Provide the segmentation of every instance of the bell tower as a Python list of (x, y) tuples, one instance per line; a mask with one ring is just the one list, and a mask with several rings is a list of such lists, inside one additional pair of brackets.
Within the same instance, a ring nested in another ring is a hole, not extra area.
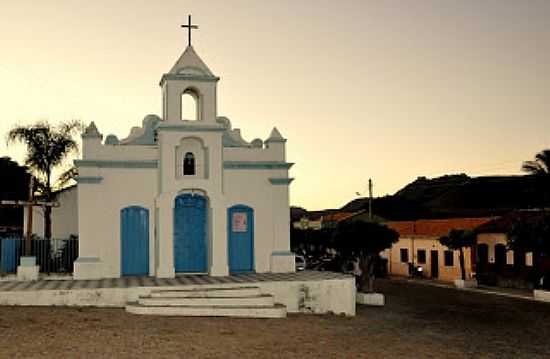
[(196, 114), (196, 120), (205, 123), (215, 124), (217, 113), (217, 102), (216, 97), (218, 77), (215, 76), (204, 62), (200, 58), (195, 51), (191, 44), (191, 31), (199, 27), (191, 24), (191, 19), (190, 15), (188, 25), (182, 25), (183, 28), (187, 28), (189, 32), (188, 37), (188, 45), (183, 53), (169, 72), (163, 75), (161, 79), (160, 84), (162, 90), (163, 112), (163, 118), (165, 122), (175, 124), (185, 120), (195, 120), (183, 118), (182, 105), (182, 97), (186, 95), (190, 95), (194, 101), (194, 106), (197, 106), (193, 110)]

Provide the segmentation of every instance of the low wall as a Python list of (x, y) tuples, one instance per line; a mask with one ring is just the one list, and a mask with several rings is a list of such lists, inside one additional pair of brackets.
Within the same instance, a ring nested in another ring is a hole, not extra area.
[(550, 302), (550, 291), (546, 290), (534, 290), (534, 296), (535, 300), (547, 302)]
[(311, 313), (322, 314), (327, 313), (344, 314), (348, 316), (355, 316), (355, 283), (353, 277), (345, 278), (301, 281), (269, 281), (237, 284), (197, 285), (117, 288), (87, 288), (64, 290), (34, 290), (0, 291), (0, 305), (37, 306), (83, 306), (106, 307), (123, 307), (129, 302), (137, 301), (139, 296), (146, 296), (153, 290), (164, 290), (209, 288), (249, 286), (258, 286), (262, 293), (273, 295), (276, 303), (285, 304), (289, 313)]

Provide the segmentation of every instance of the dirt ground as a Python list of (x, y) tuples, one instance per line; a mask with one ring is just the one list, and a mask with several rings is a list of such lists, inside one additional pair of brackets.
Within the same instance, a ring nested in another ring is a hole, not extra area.
[(156, 317), (130, 315), (121, 309), (18, 307), (0, 307), (0, 357), (115, 358), (375, 358), (393, 358), (402, 356), (408, 358), (550, 358), (550, 304), (537, 303), (500, 297), (384, 280), (377, 283), (378, 290), (386, 294), (387, 305), (383, 308), (358, 307), (358, 316), (351, 318), (329, 315), (291, 315), (286, 319), (263, 320), (249, 319)]

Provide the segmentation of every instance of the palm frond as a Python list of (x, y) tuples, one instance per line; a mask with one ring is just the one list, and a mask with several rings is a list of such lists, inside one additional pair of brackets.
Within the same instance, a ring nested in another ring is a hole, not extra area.
[(67, 170), (62, 173), (59, 177), (55, 185), (56, 189), (61, 189), (67, 185), (70, 181), (75, 179), (78, 175), (78, 168), (73, 166)]
[(535, 159), (533, 160), (525, 161), (522, 165), (522, 171), (526, 172), (530, 174), (535, 175), (550, 176), (550, 149), (545, 149), (535, 155)]
[(47, 196), (51, 194), (52, 188), (50, 180), (54, 168), (62, 164), (63, 162), (70, 154), (78, 152), (78, 144), (72, 136), (82, 128), (82, 124), (77, 121), (72, 121), (55, 126), (44, 121), (28, 126), (19, 126), (15, 127), (8, 132), (7, 139), (8, 144), (18, 142), (24, 144), (27, 149), (25, 160), (25, 164), (32, 170), (35, 175), (41, 182), (39, 190), (42, 194)]
[(522, 165), (521, 170), (528, 173), (533, 175), (537, 175), (542, 173), (544, 172), (539, 163), (535, 161), (525, 161)]

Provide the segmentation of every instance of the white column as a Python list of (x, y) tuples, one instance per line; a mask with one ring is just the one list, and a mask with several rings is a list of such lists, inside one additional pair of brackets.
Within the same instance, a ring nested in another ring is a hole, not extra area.
[(211, 262), (210, 271), (210, 276), (225, 276), (229, 274), (228, 264), (227, 241), (227, 214), (225, 206), (213, 203), (211, 207), (211, 216), (210, 220), (211, 226), (211, 241), (210, 258)]
[(159, 208), (158, 229), (158, 238), (159, 242), (158, 247), (158, 258), (159, 260), (157, 264), (156, 276), (160, 278), (175, 278), (173, 246), (173, 204), (169, 195), (162, 194), (157, 200), (157, 204)]

